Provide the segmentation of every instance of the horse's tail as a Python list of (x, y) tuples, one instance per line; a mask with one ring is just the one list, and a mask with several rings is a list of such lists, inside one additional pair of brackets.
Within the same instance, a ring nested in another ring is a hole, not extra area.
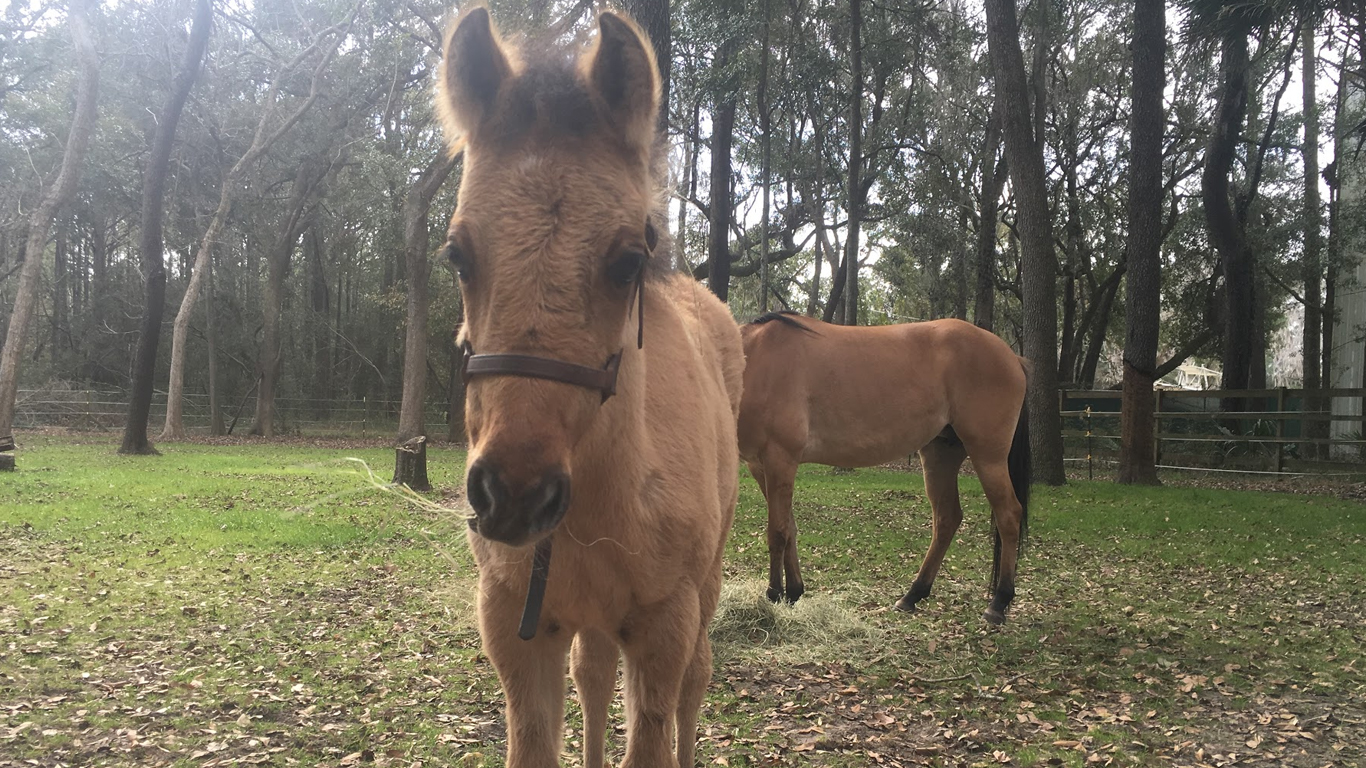
[(1027, 405), (1022, 405), (1016, 431), (1008, 456), (1008, 470), (1014, 492), (1021, 506), (1019, 548), (1019, 553), (1023, 554), (1028, 532), (1028, 513), (1032, 468)]
[[(1007, 459), (1008, 472), (1014, 493), (1021, 506), (1017, 555), (1023, 555), (1028, 531), (1028, 512), (1032, 470), (1028, 423), (1028, 410), (1026, 404), (1022, 406), (1017, 425)], [(999, 530), (993, 524), (994, 538), (993, 565), (991, 585), (993, 591), (998, 584), (1001, 552), (1001, 539)]]

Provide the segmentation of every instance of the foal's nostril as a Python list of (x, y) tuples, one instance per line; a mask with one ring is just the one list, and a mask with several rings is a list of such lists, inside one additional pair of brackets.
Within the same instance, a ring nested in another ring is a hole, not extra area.
[(570, 497), (570, 481), (568, 476), (562, 473), (557, 472), (548, 476), (542, 481), (539, 497), (539, 503), (533, 507), (533, 513), (539, 521), (552, 523), (557, 522), (559, 518), (567, 509)]
[(497, 478), (496, 473), (481, 462), (476, 462), (469, 470), (467, 480), (467, 497), (470, 504), (478, 516), (485, 516), (492, 510), (494, 506), (502, 502), (505, 495), (502, 491), (502, 485)]

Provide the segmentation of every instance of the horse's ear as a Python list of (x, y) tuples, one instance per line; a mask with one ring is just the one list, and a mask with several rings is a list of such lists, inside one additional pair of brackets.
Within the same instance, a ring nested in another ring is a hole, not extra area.
[(652, 47), (646, 35), (630, 20), (611, 12), (604, 12), (598, 16), (599, 34), (595, 45), (586, 55), (588, 79), (593, 89), (602, 100), (610, 117), (624, 132), (629, 140), (637, 141), (642, 147), (649, 147), (654, 141), (656, 120), (660, 97), (660, 80)]
[(437, 104), (445, 129), (448, 143), (453, 147), (476, 130), (491, 114), (503, 85), (513, 73), (512, 65), (497, 36), (486, 7), (475, 7), (464, 14), (447, 30), (443, 46), (443, 59), (439, 75)]

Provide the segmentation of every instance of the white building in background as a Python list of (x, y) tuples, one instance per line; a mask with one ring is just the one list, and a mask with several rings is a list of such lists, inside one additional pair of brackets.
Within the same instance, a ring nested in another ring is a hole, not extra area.
[(1176, 369), (1175, 378), (1177, 387), (1184, 390), (1201, 390), (1218, 389), (1220, 384), (1221, 372), (1193, 363), (1183, 363)]
[[(1328, 385), (1333, 388), (1362, 388), (1366, 383), (1366, 247), (1366, 239), (1357, 229), (1356, 236), (1341, 243), (1345, 264), (1339, 279), (1336, 300), (1338, 313), (1333, 332), (1333, 369)], [(1340, 153), (1338, 173), (1341, 186), (1340, 206), (1344, 215), (1352, 216), (1366, 201), (1366, 157), (1352, 151), (1356, 143), (1355, 138), (1343, 137), (1340, 144), (1346, 151)], [(1363, 404), (1361, 397), (1334, 397), (1332, 401), (1332, 413), (1336, 416), (1356, 416), (1355, 420), (1334, 421), (1331, 426), (1332, 437), (1362, 437), (1363, 425), (1361, 420)], [(1359, 79), (1346, 79), (1352, 92), (1347, 99), (1347, 113), (1356, 118), (1345, 121), (1352, 126), (1361, 120), (1366, 104), (1366, 94)], [(1355, 449), (1335, 446), (1335, 458), (1363, 457), (1362, 446)]]

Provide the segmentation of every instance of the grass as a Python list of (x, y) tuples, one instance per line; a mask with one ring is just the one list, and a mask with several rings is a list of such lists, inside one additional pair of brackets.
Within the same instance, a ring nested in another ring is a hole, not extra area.
[[(713, 632), (718, 664), (703, 714), (699, 761), (732, 766), (1007, 765), (1361, 765), (1366, 762), (1366, 661), (1360, 657), (1366, 598), (1366, 507), (1327, 496), (1197, 488), (1122, 488), (1102, 481), (1036, 488), (1016, 603), (1003, 630), (981, 624), (991, 557), (986, 508), (974, 479), (963, 477), (965, 524), (921, 613), (908, 616), (887, 609), (909, 584), (929, 539), (930, 515), (918, 475), (884, 469), (842, 474), (807, 466), (798, 481), (797, 514), (807, 596), (793, 608), (762, 600), (767, 564), (762, 503), (746, 477), (726, 565), (728, 581)], [(358, 457), (387, 480), (392, 450), (305, 444), (162, 445), (163, 457), (117, 457), (113, 438), (22, 437), (21, 472), (0, 476), (0, 765), (411, 765), (501, 766), (505, 740), (497, 681), (480, 651), (472, 616), (473, 569), (458, 514), (409, 504), (372, 483)], [(437, 489), (459, 487), (463, 456), (439, 445), (431, 449), (429, 472)], [(577, 764), (578, 732), (568, 733), (565, 763)], [(608, 747), (620, 758), (620, 729)]]

